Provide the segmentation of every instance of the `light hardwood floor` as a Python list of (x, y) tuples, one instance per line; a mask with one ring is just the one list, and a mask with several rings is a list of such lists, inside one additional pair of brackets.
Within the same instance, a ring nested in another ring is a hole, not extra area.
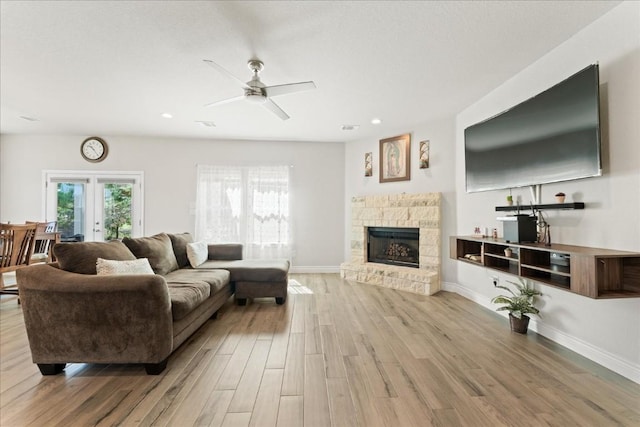
[(531, 332), (525, 336), (509, 332), (508, 320), (455, 294), (443, 292), (429, 298), (383, 288), (344, 281), (334, 274), (293, 275), (287, 303), (279, 307), (271, 299), (257, 300), (245, 307), (234, 306), (231, 301), (224, 306), (218, 318), (208, 322), (170, 357), (166, 371), (161, 376), (147, 376), (142, 366), (70, 364), (61, 376), (43, 377), (32, 363), (21, 312), (14, 297), (3, 297), (0, 306), (0, 425), (4, 427), (23, 426), (140, 426), (431, 426), (640, 426), (640, 386)]

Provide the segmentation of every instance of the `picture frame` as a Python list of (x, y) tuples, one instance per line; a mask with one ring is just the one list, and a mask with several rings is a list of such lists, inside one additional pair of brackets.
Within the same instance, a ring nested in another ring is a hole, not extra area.
[(397, 136), (380, 140), (380, 176), (379, 183), (410, 180), (411, 165), (410, 158), (411, 134), (404, 134)]
[(419, 145), (419, 159), (420, 169), (424, 169), (429, 168), (429, 140), (424, 140), (426, 141), (421, 141)]

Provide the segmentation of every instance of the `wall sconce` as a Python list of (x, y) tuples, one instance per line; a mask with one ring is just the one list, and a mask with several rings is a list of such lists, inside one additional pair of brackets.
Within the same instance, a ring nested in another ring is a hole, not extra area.
[(369, 153), (365, 153), (365, 176), (368, 177), (372, 176), (372, 152), (367, 152)]
[(419, 145), (419, 159), (420, 169), (424, 169), (429, 168), (429, 140), (424, 140), (426, 141), (421, 141)]

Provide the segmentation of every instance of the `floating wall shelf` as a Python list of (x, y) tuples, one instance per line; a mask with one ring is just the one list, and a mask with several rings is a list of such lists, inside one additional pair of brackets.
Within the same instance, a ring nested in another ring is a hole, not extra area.
[[(617, 298), (640, 297), (640, 253), (569, 245), (554, 244), (549, 246), (540, 243), (520, 244), (507, 242), (502, 239), (481, 238), (470, 236), (452, 236), (450, 240), (450, 258), (529, 279), (570, 292), (592, 298)], [(509, 247), (509, 256), (504, 252)]]
[(538, 210), (581, 210), (585, 208), (585, 204), (582, 202), (575, 202), (571, 203), (565, 203), (545, 204), (527, 205), (523, 205), (515, 206), (517, 205), (507, 206), (496, 206), (495, 209), (497, 211), (529, 211), (533, 209)]

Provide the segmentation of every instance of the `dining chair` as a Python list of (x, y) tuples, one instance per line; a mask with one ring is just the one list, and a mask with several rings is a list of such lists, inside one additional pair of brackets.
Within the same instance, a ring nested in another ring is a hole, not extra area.
[(10, 294), (17, 295), (18, 291), (17, 287), (8, 289), (4, 287), (3, 273), (14, 271), (30, 264), (32, 255), (34, 250), (35, 240), (36, 224), (8, 224), (0, 223), (0, 294)]
[(34, 249), (31, 259), (31, 263), (50, 262), (54, 261), (52, 249), (55, 244), (60, 242), (60, 234), (57, 230), (57, 221), (43, 222), (26, 221), (27, 224), (35, 223), (36, 227)]

